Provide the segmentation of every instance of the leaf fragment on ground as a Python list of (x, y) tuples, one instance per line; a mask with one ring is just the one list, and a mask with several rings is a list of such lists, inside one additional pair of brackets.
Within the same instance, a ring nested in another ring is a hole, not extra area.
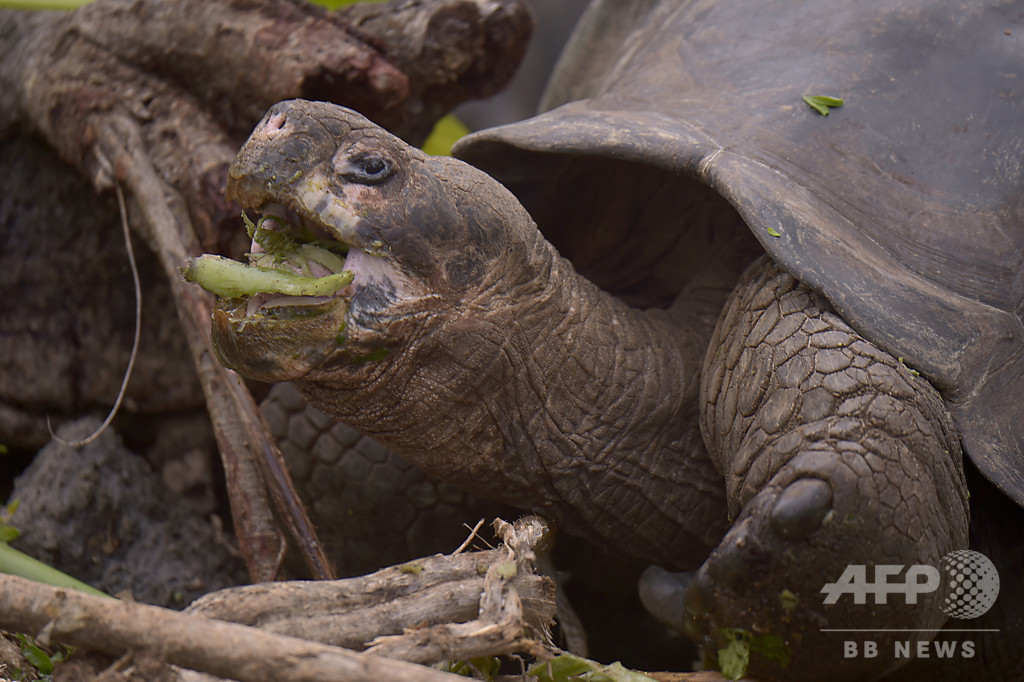
[(719, 636), (725, 638), (726, 643), (724, 647), (718, 650), (719, 669), (723, 676), (732, 680), (738, 680), (744, 677), (747, 673), (752, 655), (756, 657), (776, 664), (782, 668), (788, 667), (791, 656), (788, 646), (780, 635), (772, 634), (756, 635), (742, 628), (724, 628), (719, 631)]
[(537, 676), (538, 682), (654, 682), (654, 680), (646, 675), (626, 668), (618, 662), (606, 665), (566, 653), (558, 656), (548, 661), (541, 661), (536, 663), (527, 671), (529, 675)]
[(497, 657), (481, 657), (463, 661), (445, 661), (434, 666), (436, 669), (446, 672), (451, 672), (466, 677), (482, 679), (486, 682), (492, 682), (500, 672), (501, 660)]
[(723, 648), (718, 650), (718, 659), (720, 671), (725, 678), (732, 680), (739, 680), (745, 676), (749, 665), (750, 651), (749, 645), (746, 639), (741, 637), (736, 637)]
[(48, 675), (52, 673), (54, 669), (54, 662), (48, 654), (35, 644), (34, 640), (27, 635), (18, 632), (15, 636), (19, 643), (22, 653), (28, 662), (44, 675)]

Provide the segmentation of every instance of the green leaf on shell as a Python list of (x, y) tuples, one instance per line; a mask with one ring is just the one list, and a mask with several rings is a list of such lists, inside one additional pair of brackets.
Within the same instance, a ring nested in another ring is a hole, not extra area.
[(815, 95), (813, 96), (803, 96), (802, 99), (810, 106), (823, 116), (828, 116), (830, 109), (842, 106), (844, 102), (842, 99), (834, 97), (821, 95)]

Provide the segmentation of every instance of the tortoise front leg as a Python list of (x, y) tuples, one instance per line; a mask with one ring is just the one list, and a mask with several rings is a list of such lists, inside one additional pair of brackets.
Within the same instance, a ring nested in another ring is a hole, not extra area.
[[(752, 675), (798, 679), (866, 679), (906, 662), (894, 657), (894, 640), (929, 640), (944, 621), (940, 588), (927, 591), (931, 578), (910, 566), (937, 566), (946, 552), (967, 547), (968, 505), (959, 442), (940, 396), (927, 381), (853, 331), (820, 296), (764, 258), (745, 273), (725, 309), (709, 349), (702, 378), (702, 427), (709, 451), (726, 479), (733, 527), (702, 567), (687, 591), (687, 616), (714, 652), (741, 629), (750, 642)], [(852, 593), (821, 591), (827, 583), (872, 583), (876, 581), (920, 586), (915, 604), (903, 592), (877, 593), (869, 586), (860, 605)], [(786, 668), (755, 655), (783, 644), (792, 658)], [(878, 653), (873, 659), (863, 655), (863, 641), (875, 641)], [(864, 566), (863, 580), (855, 573), (845, 573), (849, 565)], [(833, 629), (872, 629), (876, 632), (828, 632)], [(855, 641), (857, 656), (846, 658), (852, 649), (845, 641)]]

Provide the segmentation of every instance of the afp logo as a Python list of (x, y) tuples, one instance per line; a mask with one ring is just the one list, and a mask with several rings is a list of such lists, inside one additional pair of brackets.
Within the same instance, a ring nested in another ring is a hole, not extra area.
[(1000, 583), (997, 569), (985, 555), (971, 550), (958, 550), (945, 555), (940, 563), (941, 569), (927, 565), (910, 565), (904, 573), (904, 565), (874, 565), (873, 580), (868, 580), (868, 567), (864, 565), (849, 565), (835, 583), (827, 583), (820, 591), (826, 595), (822, 603), (827, 605), (836, 604), (843, 595), (851, 595), (855, 604), (866, 604), (868, 595), (872, 595), (875, 604), (887, 604), (889, 595), (902, 595), (907, 605), (917, 604), (918, 595), (934, 592), (945, 582), (945, 589), (942, 610), (953, 618), (966, 619), (979, 617), (989, 610), (998, 596)]

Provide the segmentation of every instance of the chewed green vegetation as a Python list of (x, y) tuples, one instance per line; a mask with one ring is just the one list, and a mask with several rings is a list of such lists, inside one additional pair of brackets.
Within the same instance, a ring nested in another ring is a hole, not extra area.
[(234, 298), (261, 293), (272, 293), (299, 296), (328, 296), (336, 293), (351, 283), (353, 276), (348, 271), (317, 278), (304, 276), (289, 271), (251, 266), (223, 257), (210, 254), (205, 254), (189, 260), (183, 271), (186, 280), (198, 284), (203, 288), (223, 298)]
[(217, 255), (207, 254), (189, 260), (183, 272), (186, 279), (223, 298), (234, 298), (261, 293), (270, 293), (299, 296), (330, 296), (342, 290), (353, 281), (352, 273), (344, 271), (344, 254), (348, 247), (341, 242), (316, 238), (308, 231), (294, 228), (278, 217), (267, 216), (254, 223), (244, 212), (242, 216), (250, 237), (261, 250), (247, 255), (251, 264), (246, 264)]
[(342, 242), (325, 239), (317, 239), (307, 230), (290, 226), (283, 219), (276, 216), (264, 216), (254, 223), (244, 211), (242, 215), (248, 235), (263, 251), (259, 253), (247, 254), (254, 266), (271, 269), (282, 269), (287, 267), (308, 277), (313, 276), (311, 264), (319, 264), (333, 273), (340, 273), (344, 265), (344, 255), (349, 247)]

